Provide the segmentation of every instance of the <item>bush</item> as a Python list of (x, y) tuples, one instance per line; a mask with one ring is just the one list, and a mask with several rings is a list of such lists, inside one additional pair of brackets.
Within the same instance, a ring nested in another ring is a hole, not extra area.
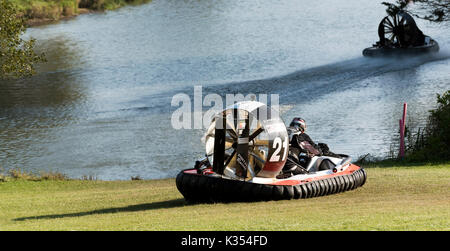
[(35, 63), (44, 61), (44, 55), (37, 55), (34, 51), (34, 46), (35, 40), (31, 39), (27, 41), (23, 40), (21, 36), (25, 31), (24, 20), (19, 15), (19, 11), (15, 4), (14, 4), (8, 0), (0, 0), (0, 79), (24, 77), (35, 73), (34, 65)]
[(79, 5), (80, 8), (84, 8), (96, 10), (100, 10), (104, 9), (104, 0), (80, 0)]
[(426, 127), (422, 130), (419, 129), (418, 133), (411, 139), (409, 151), (407, 157), (408, 159), (418, 161), (441, 160), (450, 160), (450, 90), (448, 90), (442, 95), (437, 94), (437, 108), (429, 111), (430, 113)]

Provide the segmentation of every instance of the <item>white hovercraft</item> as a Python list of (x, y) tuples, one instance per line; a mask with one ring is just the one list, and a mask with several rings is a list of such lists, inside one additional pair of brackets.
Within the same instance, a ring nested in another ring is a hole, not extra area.
[(280, 178), (279, 174), (286, 162), (289, 149), (289, 139), (286, 126), (276, 112), (262, 103), (253, 101), (245, 101), (234, 104), (216, 115), (204, 137), (206, 145), (206, 158), (195, 162), (195, 167), (181, 171), (177, 176), (176, 183), (178, 189), (187, 201), (195, 202), (240, 201), (253, 201), (291, 199), (308, 198), (333, 194), (355, 189), (364, 185), (367, 177), (364, 169), (351, 163), (350, 157), (341, 154), (341, 158), (323, 156), (315, 156), (311, 158), (306, 168), (308, 173)]

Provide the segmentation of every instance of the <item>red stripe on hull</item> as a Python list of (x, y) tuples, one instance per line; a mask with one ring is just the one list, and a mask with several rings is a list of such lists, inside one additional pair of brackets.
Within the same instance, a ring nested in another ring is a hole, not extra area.
[(321, 176), (314, 177), (302, 180), (284, 180), (272, 183), (270, 184), (273, 185), (297, 185), (303, 183), (309, 182), (317, 180), (325, 179), (337, 176), (352, 174), (354, 172), (360, 169), (360, 167), (356, 165), (352, 164), (350, 164), (350, 166), (344, 171), (333, 174)]

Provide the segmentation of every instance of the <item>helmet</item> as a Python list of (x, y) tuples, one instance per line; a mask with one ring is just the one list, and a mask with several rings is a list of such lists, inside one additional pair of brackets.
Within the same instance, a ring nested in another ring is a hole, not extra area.
[(290, 128), (295, 129), (302, 132), (305, 132), (307, 127), (306, 124), (305, 120), (301, 118), (297, 117), (295, 117), (292, 121), (289, 126)]

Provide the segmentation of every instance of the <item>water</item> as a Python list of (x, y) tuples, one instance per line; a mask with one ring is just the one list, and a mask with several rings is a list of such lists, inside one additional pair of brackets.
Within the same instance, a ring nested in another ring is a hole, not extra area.
[(327, 142), (333, 152), (348, 153), (355, 158), (366, 153), (381, 157), (387, 152), (401, 116), (403, 102), (409, 102), (408, 115), (420, 124), (424, 123), (428, 110), (435, 106), (436, 94), (450, 88), (449, 27), (416, 20), (421, 29), (440, 43), (441, 51), (437, 56), (398, 60), (374, 60), (361, 57), (361, 51), (377, 40), (377, 25), (385, 14), (383, 6), (376, 1), (364, 0), (339, 1), (325, 0), (313, 4), (307, 0), (199, 1), (156, 0), (151, 3), (104, 13), (87, 14), (68, 21), (28, 29), (26, 36), (32, 36), (38, 40), (38, 50), (46, 52), (49, 62), (38, 66), (38, 74), (30, 79), (4, 82), (0, 82), (0, 167), (5, 169), (16, 168), (33, 171), (48, 170), (62, 172), (76, 178), (85, 175), (93, 175), (100, 179), (130, 179), (131, 175), (148, 179), (174, 177), (181, 169), (191, 167), (194, 161), (203, 154), (204, 147), (200, 140), (203, 130), (174, 130), (170, 124), (172, 112), (177, 108), (170, 105), (172, 97), (178, 93), (193, 94), (193, 86), (202, 85), (204, 94), (251, 93), (279, 94), (283, 110), (282, 118), (288, 123), (293, 116), (302, 116), (308, 123), (308, 133), (316, 142)]

